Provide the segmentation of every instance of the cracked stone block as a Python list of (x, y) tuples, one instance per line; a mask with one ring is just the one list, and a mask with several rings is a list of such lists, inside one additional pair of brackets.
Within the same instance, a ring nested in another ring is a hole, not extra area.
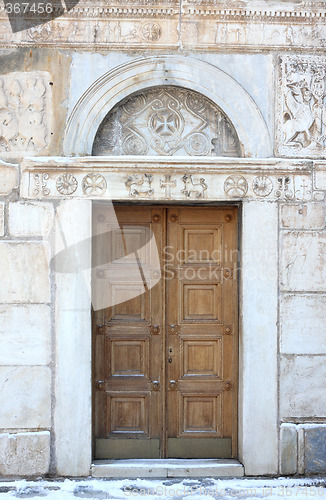
[(326, 473), (326, 426), (318, 426), (310, 428), (309, 427), (305, 428), (305, 473), (312, 474)]
[(280, 366), (280, 417), (283, 421), (287, 421), (291, 418), (302, 418), (306, 417), (312, 419), (326, 416), (326, 401), (325, 396), (326, 376), (326, 356), (320, 355), (316, 356), (308, 355), (293, 356), (287, 355), (282, 355)]
[(1, 410), (0, 415), (0, 428), (7, 429), (37, 429), (42, 428), (48, 429), (51, 425), (51, 372), (48, 367), (38, 366), (10, 366), (6, 367), (0, 367), (0, 406)]
[(326, 291), (326, 231), (317, 232), (305, 231), (306, 232), (292, 231), (287, 231), (281, 233), (281, 239), (280, 286), (281, 290), (288, 291), (304, 291), (319, 292)]
[(48, 305), (40, 304), (34, 304), (12, 305), (7, 304), (5, 305), (0, 305), (0, 366), (16, 365), (46, 365), (50, 363), (51, 359), (51, 310)]
[(326, 294), (282, 294), (280, 302), (280, 351), (284, 354), (326, 354), (326, 338), (325, 334), (326, 318)]
[(298, 451), (297, 438), (297, 430), (295, 425), (287, 424), (282, 424), (281, 427), (280, 437), (281, 455), (281, 474), (295, 474), (297, 471), (297, 455)]
[(31, 476), (48, 473), (50, 462), (50, 432), (44, 431), (42, 432), (29, 432), (10, 434), (8, 433), (0, 434), (0, 474), (11, 476)]
[(9, 231), (12, 236), (20, 237), (21, 236), (44, 236), (48, 235), (52, 225), (54, 214), (54, 209), (52, 203), (30, 202), (18, 202), (9, 204)]
[(281, 207), (281, 223), (283, 228), (302, 229), (323, 229), (325, 226), (325, 207), (324, 203), (312, 202), (303, 205), (301, 204), (283, 204)]
[(6, 203), (2, 202), (0, 204), (0, 237), (3, 236), (4, 236), (4, 214), (5, 204)]
[(50, 302), (49, 257), (49, 248), (47, 244), (42, 242), (8, 242), (2, 241), (0, 244), (0, 302), (5, 303), (46, 303)]

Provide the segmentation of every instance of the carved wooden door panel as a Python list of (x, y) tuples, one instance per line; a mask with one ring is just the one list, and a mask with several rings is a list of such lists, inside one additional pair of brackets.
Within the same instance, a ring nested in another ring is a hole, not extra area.
[(202, 458), (234, 457), (236, 448), (236, 397), (237, 391), (236, 356), (236, 316), (237, 218), (236, 209), (202, 208), (169, 208), (167, 216), (167, 237), (171, 277), (166, 280), (167, 320), (167, 347), (169, 359), (167, 365), (167, 457)]
[[(98, 205), (94, 212), (94, 233), (103, 236), (94, 238), (93, 252), (96, 269), (94, 286), (104, 306), (94, 313), (94, 430), (96, 458), (143, 458), (168, 457), (203, 458), (228, 458), (236, 455), (237, 385), (237, 284), (236, 276), (237, 258), (237, 209), (210, 207), (116, 207), (116, 213), (121, 229), (117, 231), (117, 222), (106, 205)], [(160, 276), (159, 266), (162, 270), (162, 280)]]
[[(162, 255), (163, 232), (162, 227), (164, 212), (162, 208), (153, 209), (145, 207), (116, 207), (115, 211), (121, 228), (117, 230), (117, 222), (112, 208), (100, 205), (95, 208), (93, 224), (95, 235), (93, 248), (95, 265), (100, 264), (94, 271), (95, 277), (93, 285), (99, 297), (95, 297), (95, 302), (101, 301), (104, 308), (95, 312), (94, 353), (95, 405), (94, 410), (95, 458), (139, 458), (160, 456), (163, 421), (162, 377), (163, 361), (163, 282), (160, 278), (160, 262), (156, 259)], [(107, 238), (98, 236), (107, 233)]]

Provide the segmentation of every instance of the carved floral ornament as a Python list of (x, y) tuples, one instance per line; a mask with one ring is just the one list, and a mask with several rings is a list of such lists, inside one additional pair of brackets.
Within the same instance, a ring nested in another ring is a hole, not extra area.
[[(249, 200), (253, 199), (284, 202), (299, 201), (305, 202), (314, 199), (320, 200), (323, 193), (313, 191), (311, 173), (271, 173), (257, 174), (241, 172), (229, 175), (223, 172), (215, 173), (209, 172), (194, 173), (190, 171), (169, 173), (160, 172), (155, 170), (142, 172), (129, 170), (120, 172), (92, 172), (86, 173), (66, 170), (62, 173), (41, 171), (36, 173), (32, 171), (23, 174), (23, 181), (27, 173), (30, 180), (23, 184), (22, 192), (26, 197), (37, 198), (63, 197), (67, 198), (74, 197), (96, 198), (101, 197), (114, 200), (125, 199), (196, 200)], [(23, 193), (26, 185), (28, 190), (27, 194)]]
[(194, 91), (184, 89), (177, 87), (168, 86), (147, 90), (129, 97), (113, 108), (103, 121), (96, 135), (93, 150), (93, 155), (160, 155), (165, 156), (178, 155), (201, 156), (221, 156), (236, 157), (240, 156), (241, 150), (238, 138), (232, 123), (219, 108), (204, 96)]

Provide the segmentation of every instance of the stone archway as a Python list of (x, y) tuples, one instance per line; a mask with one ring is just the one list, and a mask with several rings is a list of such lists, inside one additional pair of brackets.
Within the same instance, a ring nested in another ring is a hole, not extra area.
[(67, 156), (76, 156), (91, 155), (95, 136), (102, 122), (112, 108), (127, 97), (139, 91), (161, 86), (177, 86), (198, 92), (209, 99), (219, 107), (228, 117), (236, 132), (240, 142), (244, 157), (267, 157), (272, 156), (272, 141), (266, 123), (260, 111), (254, 101), (241, 85), (223, 71), (208, 63), (187, 57), (177, 56), (158, 56), (146, 58), (137, 59), (130, 63), (124, 64), (109, 72), (99, 79), (87, 90), (74, 107), (68, 122), (64, 144), (64, 151)]

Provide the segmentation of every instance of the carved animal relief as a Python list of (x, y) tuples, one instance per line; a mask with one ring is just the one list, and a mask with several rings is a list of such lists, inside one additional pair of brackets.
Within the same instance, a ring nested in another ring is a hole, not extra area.
[(278, 120), (277, 140), (279, 153), (283, 155), (302, 157), (320, 157), (325, 155), (326, 147), (326, 57), (287, 56), (282, 58), (280, 64), (280, 79), (281, 91), (279, 95), (279, 104), (280, 120)]
[(0, 152), (11, 155), (22, 152), (39, 152), (44, 150), (48, 146), (50, 137), (51, 97), (49, 87), (49, 80), (44, 72), (32, 72), (28, 73), (13, 73), (0, 77)]
[(115, 107), (107, 116), (103, 122), (96, 136), (93, 151), (93, 155), (151, 155), (230, 156), (240, 156), (241, 151), (239, 141), (233, 126), (223, 112), (209, 100), (196, 92), (174, 87), (168, 87), (149, 90), (131, 97)]
[(181, 192), (187, 197), (185, 198), (196, 198), (194, 199), (204, 198), (205, 192), (206, 191), (208, 187), (205, 181), (205, 178), (201, 178), (197, 180), (194, 180), (192, 175), (188, 174), (185, 174), (182, 179), (184, 183), (184, 188)]
[(128, 176), (125, 182), (126, 187), (129, 189), (129, 194), (131, 197), (144, 196), (151, 196), (155, 193), (152, 187), (152, 174), (133, 174)]

